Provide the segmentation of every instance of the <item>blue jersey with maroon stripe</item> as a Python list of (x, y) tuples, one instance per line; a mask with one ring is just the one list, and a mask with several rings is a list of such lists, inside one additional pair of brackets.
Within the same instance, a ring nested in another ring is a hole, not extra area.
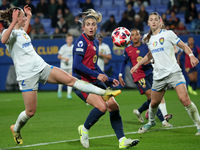
[(91, 40), (89, 40), (85, 34), (84, 32), (81, 36), (79, 36), (74, 44), (73, 51), (73, 71), (73, 76), (74, 76), (79, 79), (89, 82), (94, 82), (97, 80), (97, 76), (99, 75), (97, 63), (99, 47), (99, 43), (97, 39)]
[[(131, 45), (125, 48), (124, 57), (124, 62), (122, 63), (127, 64), (128, 61), (131, 62), (132, 66), (134, 66), (149, 52), (148, 49), (147, 45), (146, 44), (142, 44), (138, 47), (133, 47), (133, 45)], [(149, 62), (148, 64), (140, 66), (137, 70), (137, 72), (132, 74), (132, 76), (134, 80), (134, 82), (136, 82), (145, 77), (151, 74), (153, 70), (151, 65)], [(126, 69), (122, 67), (121, 68), (121, 73), (123, 69)]]

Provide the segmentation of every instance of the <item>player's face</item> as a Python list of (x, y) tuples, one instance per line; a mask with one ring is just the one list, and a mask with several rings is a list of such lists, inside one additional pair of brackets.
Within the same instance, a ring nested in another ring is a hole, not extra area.
[(138, 43), (140, 40), (141, 36), (138, 30), (132, 30), (131, 33), (131, 39), (133, 43)]
[(89, 38), (93, 38), (96, 32), (97, 28), (97, 24), (95, 19), (90, 18), (85, 21), (85, 25), (83, 27), (85, 33)]
[(70, 45), (71, 45), (73, 41), (73, 37), (72, 36), (68, 36), (66, 39), (67, 44)]
[(194, 40), (193, 37), (189, 37), (188, 40), (188, 45), (193, 45), (194, 44)]
[(155, 31), (156, 30), (160, 27), (160, 21), (158, 16), (153, 14), (151, 15), (150, 15), (148, 20), (148, 24), (150, 27), (150, 29)]
[(23, 10), (18, 11), (20, 12), (18, 19), (18, 24), (20, 27), (24, 27), (25, 25), (25, 23), (27, 19)]

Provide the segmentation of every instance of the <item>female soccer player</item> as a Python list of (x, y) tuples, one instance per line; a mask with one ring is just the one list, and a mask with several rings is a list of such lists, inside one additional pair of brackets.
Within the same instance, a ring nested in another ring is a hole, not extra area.
[[(107, 80), (114, 86), (118, 86), (119, 84), (118, 80), (109, 77), (101, 70), (97, 64), (98, 57), (99, 51), (99, 41), (95, 38), (95, 34), (97, 29), (97, 23), (101, 22), (103, 16), (92, 9), (89, 9), (85, 14), (81, 21), (84, 32), (81, 36), (79, 36), (74, 44), (73, 53), (73, 76), (93, 84), (102, 88), (106, 89), (106, 85), (104, 84)], [(124, 134), (123, 129), (122, 120), (119, 111), (119, 107), (113, 96), (106, 102), (101, 96), (94, 94), (90, 94), (86, 92), (82, 92), (78, 90), (73, 90), (81, 99), (94, 107), (91, 111), (86, 120), (84, 124), (78, 127), (78, 131), (80, 135), (80, 141), (84, 148), (89, 148), (89, 144), (88, 133), (89, 129), (107, 112), (105, 111), (109, 111), (110, 115), (110, 121), (112, 126), (119, 141), (119, 148), (127, 148), (138, 144), (139, 140), (135, 140), (127, 139)]]
[[(89, 92), (101, 95), (103, 95), (107, 98), (109, 97), (118, 95), (121, 91), (120, 90), (112, 91), (106, 91), (93, 85), (73, 77), (64, 71), (56, 67), (53, 67), (47, 64), (35, 51), (31, 42), (30, 38), (26, 32), (28, 28), (32, 14), (31, 9), (27, 4), (24, 8), (24, 12), (21, 8), (16, 7), (5, 10), (0, 10), (0, 19), (10, 22), (9, 27), (3, 31), (1, 41), (4, 45), (5, 44), (12, 58), (14, 63), (17, 76), (17, 81), (19, 82), (19, 86), (23, 96), (25, 107), (25, 111), (21, 112), (15, 124), (11, 126), (11, 130), (13, 134), (14, 139), (17, 144), (22, 144), (23, 142), (20, 132), (21, 129), (26, 123), (35, 113), (37, 106), (37, 98), (38, 82), (46, 83), (63, 84), (76, 88), (85, 92)], [(25, 13), (27, 16), (26, 18)]]
[[(149, 105), (151, 101), (151, 89), (153, 77), (152, 68), (151, 63), (149, 62), (142, 66), (141, 65), (137, 72), (138, 73), (133, 73), (132, 76), (137, 86), (140, 93), (141, 94), (145, 94), (146, 98), (147, 96), (147, 101), (143, 103), (143, 105), (138, 109), (134, 109), (133, 113), (137, 116), (139, 121), (144, 124), (144, 120), (141, 114), (141, 113), (149, 108)], [(121, 85), (124, 86), (125, 84), (122, 77), (122, 72), (124, 71), (125, 67), (128, 62), (131, 62), (132, 66), (133, 66), (145, 56), (148, 52), (148, 47), (144, 44), (141, 43), (140, 40), (141, 37), (140, 32), (138, 29), (133, 29), (131, 32), (131, 37), (133, 44), (125, 48), (124, 55), (124, 59), (122, 63), (119, 76), (119, 80)], [(172, 115), (164, 116), (162, 113), (160, 109), (158, 109), (157, 115), (159, 119), (164, 127), (172, 127), (172, 125), (167, 122), (164, 118), (165, 116), (166, 118), (167, 119), (171, 119)]]
[(185, 107), (196, 126), (198, 131), (195, 135), (200, 135), (200, 119), (198, 110), (194, 103), (190, 100), (185, 83), (185, 79), (177, 62), (175, 57), (174, 50), (174, 45), (176, 44), (183, 49), (185, 53), (189, 55), (191, 64), (194, 68), (199, 62), (198, 59), (195, 57), (189, 47), (178, 38), (173, 31), (160, 29), (159, 25), (160, 23), (159, 17), (160, 17), (158, 13), (154, 12), (149, 15), (148, 24), (150, 27), (150, 31), (148, 35), (143, 39), (147, 44), (150, 51), (146, 56), (133, 67), (132, 67), (130, 72), (132, 73), (136, 72), (139, 67), (149, 61), (153, 58), (154, 60), (153, 78), (153, 82), (151, 96), (151, 103), (149, 106), (149, 122), (140, 128), (138, 132), (143, 133), (150, 129), (152, 127), (156, 125), (155, 119), (155, 115), (157, 111), (159, 105), (166, 90), (166, 88), (170, 83), (176, 91), (179, 98), (181, 102)]
[[(180, 55), (182, 54), (184, 57), (185, 65), (184, 63), (185, 69), (185, 70), (189, 79), (188, 90), (189, 93), (194, 95), (198, 95), (197, 91), (196, 93), (197, 83), (197, 75), (198, 77), (197, 67), (192, 67), (192, 65), (191, 65), (189, 56), (183, 52), (179, 54)], [(192, 37), (188, 37), (188, 46), (192, 51), (195, 57), (200, 58), (200, 50), (198, 46), (194, 44), (194, 38)], [(179, 56), (178, 58), (180, 58)]]

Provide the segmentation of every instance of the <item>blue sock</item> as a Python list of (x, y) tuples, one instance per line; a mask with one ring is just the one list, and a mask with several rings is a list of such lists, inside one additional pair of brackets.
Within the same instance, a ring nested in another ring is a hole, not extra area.
[(143, 104), (138, 110), (140, 113), (141, 115), (141, 113), (149, 108), (149, 105), (151, 101), (151, 99), (150, 99), (145, 102)]
[(162, 113), (160, 109), (158, 107), (158, 110), (156, 114), (159, 119), (161, 122), (164, 121), (164, 118)]
[(197, 88), (197, 82), (193, 81), (191, 84), (193, 90), (195, 91)]
[(113, 128), (118, 139), (118, 140), (122, 137), (124, 137), (123, 126), (121, 117), (119, 113), (119, 110), (115, 111), (110, 112), (110, 120), (112, 128)]
[(87, 118), (84, 124), (84, 127), (89, 130), (99, 119), (101, 116), (105, 114), (106, 113), (101, 112), (99, 109), (95, 108), (93, 108)]

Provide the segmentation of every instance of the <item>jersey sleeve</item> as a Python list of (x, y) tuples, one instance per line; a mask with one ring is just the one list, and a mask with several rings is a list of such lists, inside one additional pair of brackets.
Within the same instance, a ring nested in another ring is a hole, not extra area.
[(123, 73), (125, 69), (125, 67), (127, 63), (129, 58), (127, 52), (125, 50), (124, 54), (124, 58), (120, 68), (120, 73)]
[(59, 55), (63, 55), (64, 49), (64, 45), (59, 49), (58, 53)]
[(171, 43), (174, 43), (172, 44), (177, 45), (179, 43), (180, 39), (173, 31), (169, 30), (167, 31), (168, 33), (168, 37)]

